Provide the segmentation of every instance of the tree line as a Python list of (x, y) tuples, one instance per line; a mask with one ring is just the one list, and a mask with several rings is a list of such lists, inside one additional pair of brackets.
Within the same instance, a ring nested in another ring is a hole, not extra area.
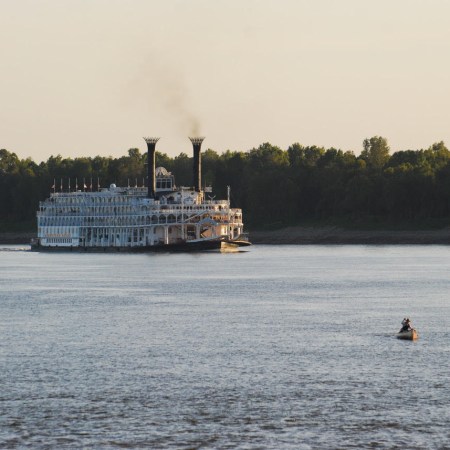
[[(202, 152), (202, 183), (213, 187), (211, 197), (226, 198), (227, 185), (231, 186), (232, 205), (243, 209), (246, 226), (251, 229), (303, 224), (308, 222), (329, 223), (406, 223), (418, 223), (433, 220), (443, 224), (450, 215), (450, 153), (443, 142), (435, 143), (426, 149), (398, 151), (392, 154), (385, 137), (375, 136), (364, 140), (360, 155), (356, 156), (354, 152), (295, 143), (285, 150), (266, 142), (248, 151), (229, 151), (219, 154), (210, 148)], [(45, 199), (53, 189), (60, 191), (60, 180), (63, 179), (63, 189), (67, 192), (69, 178), (73, 191), (77, 179), (78, 189), (91, 189), (91, 178), (94, 191), (99, 180), (101, 188), (113, 183), (122, 186), (146, 183), (146, 153), (132, 147), (127, 155), (117, 158), (96, 156), (92, 157), (64, 158), (58, 155), (38, 164), (30, 158), (21, 159), (14, 153), (0, 149), (0, 221), (4, 224), (32, 223), (40, 200)], [(184, 153), (174, 157), (157, 151), (155, 165), (164, 167), (174, 174), (178, 186), (193, 186), (192, 158)]]

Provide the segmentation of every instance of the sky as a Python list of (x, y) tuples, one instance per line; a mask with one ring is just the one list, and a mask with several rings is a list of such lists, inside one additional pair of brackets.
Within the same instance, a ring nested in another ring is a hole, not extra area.
[(192, 152), (188, 136), (206, 136), (202, 149), (247, 151), (267, 141), (286, 150), (293, 143), (339, 148), (360, 153), (364, 138), (380, 135), (387, 138), (392, 151), (426, 148), (441, 140), (450, 146), (450, 1), (442, 0), (0, 0), (0, 147), (40, 162), (57, 153), (65, 157), (90, 156), (124, 156), (132, 146), (145, 151), (144, 136), (159, 136), (157, 150), (173, 156)]

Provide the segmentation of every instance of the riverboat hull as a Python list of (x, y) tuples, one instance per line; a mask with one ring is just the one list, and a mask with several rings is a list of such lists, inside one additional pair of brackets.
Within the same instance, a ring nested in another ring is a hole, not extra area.
[(251, 245), (249, 241), (238, 239), (234, 240), (226, 239), (211, 239), (209, 240), (198, 240), (169, 244), (164, 244), (148, 246), (120, 247), (108, 246), (101, 247), (97, 246), (84, 247), (78, 246), (63, 247), (59, 246), (43, 246), (36, 242), (31, 242), (31, 250), (39, 252), (71, 252), (94, 253), (144, 253), (167, 252), (192, 252), (211, 251), (228, 252), (239, 251), (239, 247), (245, 247)]

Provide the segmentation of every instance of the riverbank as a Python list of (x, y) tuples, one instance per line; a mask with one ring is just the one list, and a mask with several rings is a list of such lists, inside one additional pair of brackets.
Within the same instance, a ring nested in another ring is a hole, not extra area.
[(36, 237), (36, 232), (0, 232), (0, 245), (7, 245), (16, 244), (23, 245), (30, 244), (31, 239)]
[(250, 239), (253, 244), (263, 244), (286, 245), (290, 244), (305, 245), (331, 244), (342, 245), (354, 244), (365, 245), (431, 245), (435, 244), (446, 245), (450, 245), (450, 227), (436, 230), (350, 230), (337, 227), (289, 227), (277, 230), (265, 231), (258, 231), (250, 232)]
[[(313, 245), (326, 244), (347, 245), (351, 244), (370, 245), (450, 245), (450, 227), (437, 230), (350, 230), (337, 227), (297, 227), (289, 227), (277, 230), (265, 231), (250, 231), (250, 240), (253, 244), (294, 245)], [(31, 239), (36, 237), (35, 232), (0, 232), (0, 244), (29, 244)]]

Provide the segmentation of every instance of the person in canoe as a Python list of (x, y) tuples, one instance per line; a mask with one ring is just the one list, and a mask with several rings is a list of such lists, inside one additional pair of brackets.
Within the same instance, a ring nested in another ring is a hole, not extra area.
[(412, 329), (411, 322), (409, 318), (404, 318), (402, 322), (401, 321), (402, 327), (400, 331), (400, 332), (404, 332), (409, 331)]

